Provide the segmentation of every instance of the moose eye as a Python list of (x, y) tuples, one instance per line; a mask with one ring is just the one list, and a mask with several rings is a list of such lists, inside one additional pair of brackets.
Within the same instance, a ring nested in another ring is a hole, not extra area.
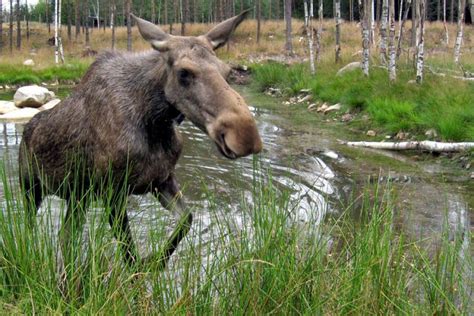
[(179, 83), (183, 86), (188, 86), (191, 84), (193, 77), (194, 79), (194, 74), (190, 71), (186, 69), (182, 69), (178, 71), (178, 79)]

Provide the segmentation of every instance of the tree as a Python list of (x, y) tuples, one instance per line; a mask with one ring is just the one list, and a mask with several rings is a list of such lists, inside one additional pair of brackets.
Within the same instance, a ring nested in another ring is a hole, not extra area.
[(463, 31), (464, 13), (466, 5), (466, 0), (458, 0), (458, 16), (457, 29), (457, 33), (454, 50), (454, 61), (457, 65), (458, 64), (460, 59), (460, 51), (462, 43), (463, 37)]
[(293, 54), (292, 35), (292, 13), (291, 0), (284, 0), (285, 9), (284, 16), (286, 24), (286, 41), (285, 48), (288, 54), (291, 55)]
[(64, 62), (64, 57), (60, 32), (61, 28), (61, 0), (55, 0), (54, 21), (54, 26), (55, 36), (54, 34), (55, 42), (55, 63), (58, 64), (60, 59), (63, 64)]
[(324, 15), (323, 8), (323, 0), (319, 0), (318, 11), (318, 16), (319, 22), (316, 39), (316, 58), (319, 63), (321, 60), (321, 41), (323, 29), (323, 13)]
[(315, 74), (314, 54), (313, 37), (312, 17), (313, 15), (313, 1), (306, 0), (304, 1), (305, 21), (305, 29), (308, 40), (308, 43), (310, 55), (309, 61), (310, 59), (310, 68), (311, 74)]
[(449, 44), (449, 34), (446, 21), (446, 0), (443, 0), (443, 25), (445, 33), (445, 43), (447, 47)]
[(13, 49), (13, 0), (10, 0), (10, 4), (9, 19), (9, 45), (10, 53), (12, 53)]
[(3, 42), (3, 11), (2, 0), (0, 0), (0, 53), (2, 53), (4, 43)]
[[(403, 18), (400, 24), (400, 21), (399, 24), (399, 31), (398, 36), (397, 51), (396, 56), (398, 59), (401, 54), (401, 48), (403, 36), (404, 26), (407, 20), (409, 11), (410, 11), (411, 3), (412, 0), (407, 0), (407, 5), (404, 13), (403, 14)], [(403, 0), (401, 0), (400, 13), (401, 14), (403, 7)]]
[[(26, 31), (27, 41), (29, 41), (30, 35), (29, 18), (30, 20), (29, 11), (28, 2), (29, 1), (25, 0), (25, 13), (26, 27)], [(0, 15), (2, 14), (1, 7), (0, 9)], [(1, 3), (1, 0), (0, 1)]]
[(387, 57), (387, 31), (388, 17), (388, 13), (389, 9), (388, 0), (383, 0), (382, 7), (382, 11), (380, 25), (380, 60), (383, 65), (386, 65)]
[(425, 14), (418, 14), (425, 11), (425, 0), (418, 0), (417, 3), (418, 4), (417, 11), (417, 15), (419, 22), (418, 24), (419, 26), (417, 45), (416, 64), (416, 82), (420, 84), (423, 80), (424, 60), (424, 28)]
[(45, 0), (45, 5), (46, 3), (45, 10), (45, 20), (48, 27), (48, 34), (52, 33), (51, 32), (50, 23), (50, 11), (49, 13), (50, 6), (50, 2), (49, 4), (48, 0)]
[(362, 45), (363, 49), (362, 54), (362, 68), (364, 75), (369, 76), (369, 69), (370, 47), (370, 22), (369, 24), (370, 19), (371, 9), (370, 0), (362, 0), (363, 4), (361, 3), (362, 10), (361, 8), (362, 40)]
[(71, 41), (72, 35), (72, 5), (71, 1), (73, 0), (67, 0), (66, 5), (66, 13), (67, 25), (67, 29), (68, 41)]
[(132, 41), (131, 22), (132, 24), (131, 17), (131, 0), (124, 0), (125, 2), (126, 10), (127, 28), (127, 50), (130, 51), (132, 50)]
[(16, 5), (16, 11), (17, 29), (17, 38), (16, 47), (17, 49), (21, 49), (21, 23), (20, 4), (20, 0), (17, 0)]
[(336, 42), (335, 53), (335, 62), (338, 63), (341, 61), (341, 56), (340, 35), (341, 15), (341, 9), (340, 0), (335, 0), (335, 17), (336, 31), (335, 38)]
[(111, 49), (114, 50), (115, 48), (115, 28), (116, 10), (116, 0), (112, 0), (111, 9), (111, 17), (110, 21), (112, 34), (112, 40)]
[(75, 39), (77, 40), (80, 33), (80, 7), (81, 3), (80, 0), (75, 0)]
[(389, 77), (390, 81), (395, 81), (396, 79), (396, 61), (395, 38), (395, 9), (394, 0), (389, 0), (389, 44), (388, 48), (389, 52), (389, 61), (388, 65), (389, 73)]
[(257, 31), (256, 40), (258, 44), (260, 42), (261, 24), (261, 0), (256, 0), (256, 4), (257, 22)]

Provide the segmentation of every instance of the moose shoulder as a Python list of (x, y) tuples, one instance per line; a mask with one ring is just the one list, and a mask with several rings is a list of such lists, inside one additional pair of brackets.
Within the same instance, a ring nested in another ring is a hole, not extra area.
[[(182, 146), (175, 122), (184, 116), (208, 135), (225, 157), (232, 159), (260, 152), (262, 144), (255, 122), (243, 98), (229, 86), (225, 79), (229, 72), (229, 67), (215, 56), (214, 50), (225, 44), (234, 30), (246, 16), (246, 11), (217, 25), (206, 34), (198, 37), (185, 37), (169, 35), (150, 22), (134, 17), (143, 38), (155, 49), (141, 54), (105, 53), (94, 62), (71, 96), (54, 108), (37, 115), (26, 125), (20, 151), (20, 179), (26, 198), (29, 214), (33, 218), (45, 194), (58, 194), (66, 200), (68, 207), (65, 221), (61, 230), (61, 245), (63, 252), (68, 251), (72, 226), (82, 224), (84, 218), (83, 213), (87, 207), (84, 196), (89, 193), (95, 181), (106, 182), (114, 187), (113, 206), (108, 217), (116, 238), (122, 241), (126, 261), (131, 264), (137, 261), (136, 250), (131, 235), (125, 208), (126, 200), (119, 194), (126, 178), (126, 195), (153, 192), (163, 206), (180, 214), (179, 224), (165, 246), (165, 251), (152, 259), (164, 265), (190, 227), (193, 215), (185, 208), (174, 171)], [(76, 181), (81, 180), (81, 190), (71, 193), (68, 181)]]

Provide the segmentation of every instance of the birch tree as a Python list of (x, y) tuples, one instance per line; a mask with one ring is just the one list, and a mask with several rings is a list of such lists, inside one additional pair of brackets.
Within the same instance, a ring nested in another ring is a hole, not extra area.
[(418, 25), (418, 38), (417, 43), (416, 66), (416, 82), (420, 84), (423, 80), (424, 60), (424, 30), (425, 14), (418, 14), (425, 12), (425, 0), (418, 0), (417, 3), (418, 5), (417, 14), (419, 22)]
[(338, 63), (341, 61), (341, 52), (340, 39), (340, 35), (341, 29), (340, 31), (341, 19), (341, 7), (340, 0), (335, 0), (335, 17), (336, 31), (335, 38), (336, 42), (335, 53), (335, 62)]
[(463, 39), (463, 31), (464, 13), (466, 4), (466, 0), (458, 0), (458, 14), (457, 29), (457, 33), (454, 50), (454, 62), (459, 65), (460, 57), (460, 51)]
[(449, 44), (449, 34), (447, 26), (446, 17), (446, 0), (443, 0), (443, 25), (445, 33), (445, 43), (447, 47)]
[(308, 40), (309, 51), (310, 55), (310, 70), (312, 75), (316, 74), (315, 73), (314, 55), (313, 36), (312, 20), (313, 10), (313, 0), (309, 1), (310, 0), (305, 0), (304, 2), (305, 20), (305, 27)]
[(389, 77), (390, 81), (395, 81), (396, 79), (396, 61), (395, 38), (395, 9), (394, 0), (389, 0), (389, 44), (388, 48), (389, 52)]
[(380, 28), (380, 46), (379, 50), (380, 54), (380, 60), (383, 65), (386, 65), (387, 59), (387, 35), (388, 13), (389, 9), (388, 4), (388, 0), (383, 0), (382, 7), (381, 21)]
[(116, 8), (116, 0), (112, 0), (111, 7), (111, 15), (110, 19), (111, 33), (111, 49), (114, 50), (115, 48), (115, 30)]
[(362, 47), (363, 48), (362, 55), (362, 69), (365, 76), (369, 76), (369, 69), (370, 47), (370, 23), (369, 25), (370, 17), (370, 8), (371, 10), (370, 1), (372, 0), (362, 0), (360, 3), (360, 7), (362, 7), (361, 13)]
[(285, 9), (284, 11), (284, 15), (286, 27), (285, 29), (286, 37), (286, 41), (285, 48), (287, 52), (289, 55), (293, 55), (292, 34), (292, 13), (291, 0), (284, 0)]
[(319, 0), (318, 11), (318, 15), (319, 23), (317, 32), (316, 45), (316, 53), (317, 57), (316, 58), (319, 63), (321, 60), (321, 41), (323, 29), (323, 0)]
[(60, 33), (61, 23), (61, 0), (55, 0), (54, 22), (54, 28), (55, 50), (55, 63), (58, 64), (60, 59), (62, 63), (64, 63), (64, 58), (62, 44)]

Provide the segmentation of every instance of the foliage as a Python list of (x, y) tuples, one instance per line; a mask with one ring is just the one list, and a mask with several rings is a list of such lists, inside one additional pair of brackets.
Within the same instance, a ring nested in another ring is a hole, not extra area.
[(413, 84), (408, 81), (414, 77), (413, 71), (407, 66), (400, 71), (398, 80), (394, 83), (390, 83), (385, 69), (371, 68), (371, 75), (367, 78), (359, 71), (350, 72), (340, 76), (336, 76), (337, 67), (330, 65), (321, 65), (318, 70), (317, 75), (313, 77), (309, 73), (307, 65), (301, 64), (288, 67), (284, 65), (275, 63), (268, 63), (254, 66), (254, 74), (255, 82), (259, 88), (263, 90), (268, 87), (279, 87), (291, 95), (295, 95), (303, 88), (309, 88), (318, 100), (331, 103), (341, 103), (354, 111), (361, 110), (369, 114), (375, 125), (391, 133), (396, 133), (400, 130), (422, 135), (427, 129), (434, 128), (444, 140), (462, 141), (474, 139), (474, 101), (472, 97), (474, 93), (474, 84), (447, 77), (442, 78), (428, 74), (425, 81), (422, 85)]

